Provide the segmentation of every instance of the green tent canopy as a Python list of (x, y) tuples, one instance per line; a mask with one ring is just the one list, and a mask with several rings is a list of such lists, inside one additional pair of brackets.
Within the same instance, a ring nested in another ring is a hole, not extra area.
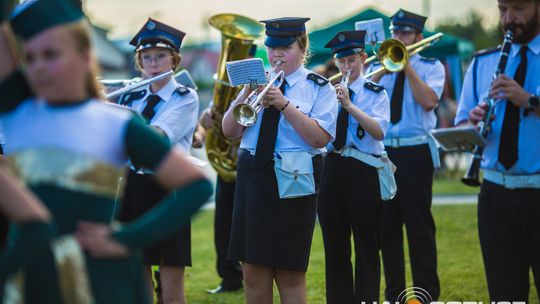
[[(309, 37), (313, 54), (310, 65), (322, 64), (332, 57), (331, 51), (323, 46), (338, 32), (348, 30), (355, 30), (355, 22), (379, 18), (383, 20), (386, 38), (390, 38), (390, 33), (388, 29), (390, 24), (390, 17), (372, 8), (368, 8), (340, 22), (323, 29), (317, 30), (309, 34)], [(474, 51), (474, 46), (469, 41), (445, 34), (437, 43), (421, 53), (423, 56), (443, 59), (449, 56), (458, 56), (462, 58), (470, 57)], [(424, 31), (424, 36), (429, 37), (436, 32)], [(366, 48), (369, 55), (373, 54), (370, 44)]]

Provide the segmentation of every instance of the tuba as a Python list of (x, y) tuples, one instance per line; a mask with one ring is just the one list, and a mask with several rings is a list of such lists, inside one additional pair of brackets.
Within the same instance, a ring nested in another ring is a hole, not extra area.
[(209, 24), (221, 32), (222, 36), (222, 47), (220, 57), (218, 63), (213, 98), (213, 105), (211, 109), (213, 120), (213, 127), (207, 132), (206, 139), (206, 148), (208, 159), (212, 166), (223, 180), (230, 182), (234, 181), (236, 177), (236, 170), (237, 152), (240, 139), (229, 139), (224, 136), (222, 129), (222, 122), (223, 116), (240, 90), (240, 87), (231, 87), (228, 81), (228, 77), (226, 71), (226, 62), (231, 61), (244, 59), (248, 57), (249, 51), (254, 40), (258, 39), (262, 35), (263, 27), (259, 22), (250, 18), (234, 14), (219, 14), (212, 16), (209, 20)]

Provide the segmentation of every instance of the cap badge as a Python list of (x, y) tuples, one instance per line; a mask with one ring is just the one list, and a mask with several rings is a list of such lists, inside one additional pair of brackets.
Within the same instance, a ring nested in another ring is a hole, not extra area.
[(281, 27), (280, 26), (279, 23), (274, 23), (273, 22), (272, 27), (277, 28)]
[(147, 23), (147, 29), (150, 30), (154, 30), (156, 28), (156, 24), (154, 22), (150, 21)]
[(404, 13), (405, 12), (401, 11), (398, 13), (398, 17), (403, 18), (404, 17)]
[(345, 35), (343, 34), (339, 34), (338, 37), (338, 39), (340, 42), (344, 42), (345, 40)]

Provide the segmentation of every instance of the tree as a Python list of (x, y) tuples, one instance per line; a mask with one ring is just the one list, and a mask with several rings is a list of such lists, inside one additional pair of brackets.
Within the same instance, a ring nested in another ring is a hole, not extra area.
[(483, 18), (481, 14), (473, 10), (471, 10), (467, 16), (462, 20), (458, 21), (452, 20), (446, 20), (436, 26), (436, 30), (454, 35), (472, 41), (477, 50), (488, 48), (500, 44), (503, 39), (503, 35), (501, 30), (499, 24), (486, 27), (483, 23)]

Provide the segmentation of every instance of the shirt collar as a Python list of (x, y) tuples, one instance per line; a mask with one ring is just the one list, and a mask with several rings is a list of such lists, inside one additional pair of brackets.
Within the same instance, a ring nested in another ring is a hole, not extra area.
[(307, 74), (308, 74), (306, 69), (302, 66), (300, 66), (296, 71), (290, 74), (285, 78), (289, 86), (289, 87), (293, 87), (298, 80), (299, 80), (303, 77), (305, 78)]
[(156, 93), (151, 93), (150, 88), (150, 84), (146, 87), (147, 91), (147, 93), (145, 97), (147, 97), (151, 95), (158, 95), (161, 99), (162, 101), (166, 102), (171, 99), (172, 96), (176, 90), (177, 86), (177, 83), (174, 78), (171, 78), (169, 82)]
[[(540, 54), (540, 35), (538, 35), (529, 42), (528, 46), (530, 51), (536, 55)], [(511, 55), (511, 57), (514, 57), (519, 56), (520, 50), (523, 45), (519, 44), (512, 44)]]
[(349, 84), (349, 87), (357, 96), (365, 82), (365, 80), (363, 76), (359, 76), (350, 86)]

